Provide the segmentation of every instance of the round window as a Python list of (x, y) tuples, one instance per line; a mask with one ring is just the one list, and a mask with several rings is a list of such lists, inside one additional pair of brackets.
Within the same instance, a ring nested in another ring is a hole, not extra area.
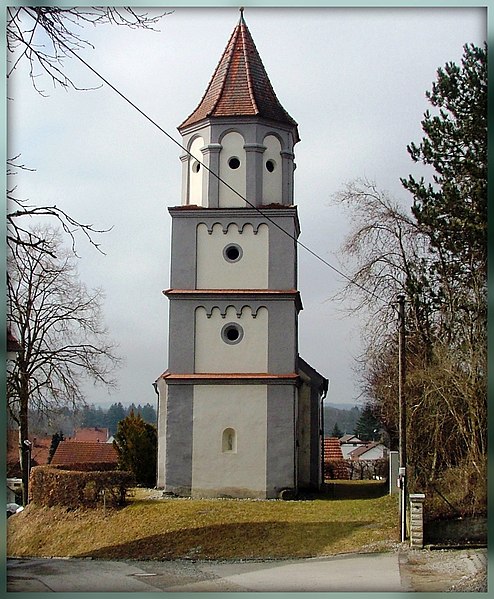
[(223, 256), (226, 261), (231, 262), (236, 262), (241, 259), (243, 254), (242, 249), (239, 245), (235, 244), (228, 244), (223, 250)]
[(200, 170), (201, 165), (200, 162), (196, 161), (194, 161), (192, 165), (192, 170), (194, 173), (198, 173)]
[(228, 323), (222, 328), (221, 335), (222, 338), (225, 343), (233, 345), (238, 343), (242, 340), (243, 336), (243, 330), (241, 326), (235, 323)]
[(241, 163), (240, 164), (240, 160), (236, 157), (232, 157), (228, 160), (228, 164), (231, 169), (235, 170), (239, 168)]
[(275, 170), (276, 166), (276, 164), (274, 160), (270, 159), (266, 161), (266, 170), (271, 173)]

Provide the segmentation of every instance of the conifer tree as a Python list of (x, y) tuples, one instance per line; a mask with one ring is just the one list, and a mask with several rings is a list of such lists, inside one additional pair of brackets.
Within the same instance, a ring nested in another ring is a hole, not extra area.
[(118, 452), (119, 456), (119, 468), (123, 470), (127, 470), (133, 473), (137, 483), (149, 487), (154, 487), (156, 483), (157, 445), (157, 429), (152, 425), (145, 422), (139, 414), (136, 415), (133, 411), (118, 423), (118, 427), (115, 437), (114, 445)]
[(370, 405), (366, 405), (364, 408), (355, 428), (354, 434), (363, 441), (374, 441), (379, 439), (380, 424), (374, 413), (373, 409)]
[(466, 44), (460, 67), (452, 62), (437, 70), (437, 79), (426, 95), (436, 114), (426, 111), (421, 125), (425, 135), (420, 144), (411, 143), (407, 149), (413, 161), (433, 168), (432, 181), (416, 180), (412, 175), (402, 180), (403, 186), (413, 194), (412, 212), (420, 228), (427, 235), (432, 253), (430, 278), (436, 306), (447, 307), (443, 321), (444, 331), (449, 341), (453, 339), (455, 324), (461, 319), (475, 330), (486, 325), (486, 306), (485, 302), (487, 263), (487, 47), (481, 48)]
[(343, 434), (339, 427), (337, 422), (336, 421), (332, 430), (331, 435), (333, 437), (340, 438), (344, 435)]

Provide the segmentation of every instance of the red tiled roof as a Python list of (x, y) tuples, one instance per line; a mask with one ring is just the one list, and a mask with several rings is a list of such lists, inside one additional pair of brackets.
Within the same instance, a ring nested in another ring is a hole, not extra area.
[(7, 477), (16, 477), (20, 476), (19, 451), (19, 434), (18, 430), (8, 429), (7, 434)]
[(276, 96), (253, 40), (242, 15), (232, 34), (224, 52), (209, 83), (208, 87), (199, 105), (191, 115), (178, 127), (179, 131), (206, 118), (215, 117), (244, 116), (257, 116), (289, 125), (295, 128), (295, 136), (298, 140), (297, 124), (281, 105)]
[(106, 443), (109, 437), (109, 429), (105, 428), (93, 427), (95, 428), (86, 428), (76, 429), (73, 438), (70, 440), (81, 442), (99, 442)]
[(324, 457), (325, 461), (344, 460), (340, 445), (338, 437), (324, 437)]
[(63, 465), (89, 463), (112, 463), (117, 464), (118, 460), (118, 453), (111, 443), (86, 442), (70, 441), (62, 441), (59, 444), (51, 462), (54, 465)]

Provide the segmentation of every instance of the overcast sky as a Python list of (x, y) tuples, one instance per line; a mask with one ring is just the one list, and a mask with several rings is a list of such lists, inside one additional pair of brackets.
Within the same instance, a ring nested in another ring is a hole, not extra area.
[[(482, 44), (486, 37), (486, 10), (481, 8), (367, 8), (246, 8), (244, 16), (281, 104), (298, 123), (301, 140), (296, 146), (295, 198), (302, 228), (301, 241), (329, 262), (339, 266), (339, 248), (349, 224), (348, 216), (330, 204), (331, 197), (353, 178), (367, 177), (402, 201), (410, 203), (409, 194), (401, 187), (400, 178), (416, 171), (405, 146), (422, 138), (420, 122), (428, 104), (424, 95), (435, 79), (437, 68), (449, 61), (460, 62), (464, 43)], [(77, 92), (54, 89), (46, 77), (38, 82), (49, 96), (43, 98), (33, 90), (25, 64), (9, 79), (8, 155), (22, 154), (22, 162), (36, 171), (17, 174), (18, 195), (40, 205), (56, 204), (81, 222), (113, 230), (99, 237), (105, 256), (78, 238), (79, 268), (82, 280), (90, 287), (103, 287), (106, 293), (104, 309), (108, 328), (126, 361), (119, 373), (119, 389), (111, 392), (87, 385), (87, 402), (105, 405), (156, 402), (152, 383), (167, 367), (167, 324), (168, 302), (161, 292), (169, 286), (170, 218), (166, 208), (180, 204), (181, 150), (86, 69), (74, 59), (66, 63), (67, 72), (81, 87), (98, 89)], [(123, 27), (92, 27), (80, 33), (96, 47), (79, 52), (85, 59), (180, 142), (176, 128), (198, 104), (239, 17), (238, 8), (177, 8), (160, 23), (158, 32), (130, 30)], [(345, 317), (329, 298), (344, 285), (340, 277), (301, 249), (299, 255), (299, 286), (304, 307), (299, 320), (301, 356), (331, 381), (328, 402), (355, 404), (360, 393), (353, 368), (361, 347), (358, 317)]]

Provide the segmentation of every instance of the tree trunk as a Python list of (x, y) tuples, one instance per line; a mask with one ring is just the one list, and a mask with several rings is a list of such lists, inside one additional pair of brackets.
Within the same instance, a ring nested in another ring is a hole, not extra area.
[(25, 507), (29, 501), (29, 479), (31, 455), (31, 447), (29, 441), (28, 408), (29, 393), (28, 378), (24, 372), (20, 372), (20, 385), (19, 394), (20, 398), (19, 407), (19, 444), (20, 462), (22, 477), (22, 501)]

